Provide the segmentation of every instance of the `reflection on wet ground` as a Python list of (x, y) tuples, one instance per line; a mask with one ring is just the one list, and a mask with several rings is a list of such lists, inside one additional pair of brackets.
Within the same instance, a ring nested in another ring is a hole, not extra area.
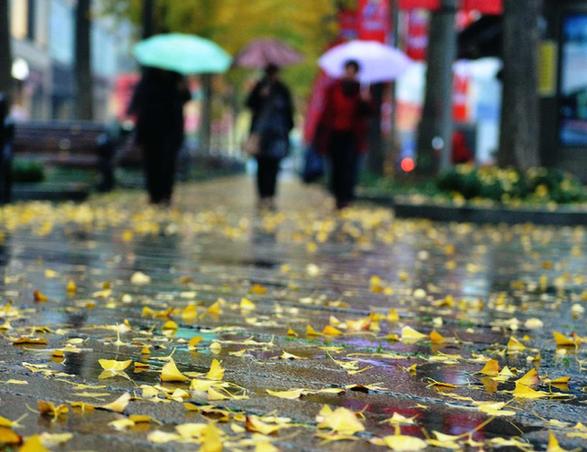
[[(281, 448), (367, 450), (383, 445), (410, 450), (423, 443), (402, 443), (404, 437), (419, 438), (431, 447), (544, 449), (550, 434), (565, 448), (582, 447), (587, 441), (587, 356), (583, 342), (587, 342), (585, 228), (541, 228), (529, 226), (482, 226), (394, 220), (390, 211), (363, 206), (338, 215), (318, 190), (286, 184), (280, 212), (260, 214), (253, 208), (248, 180), (232, 179), (182, 188), (176, 210), (160, 211), (147, 207), (139, 194), (117, 193), (80, 205), (29, 204), (7, 207), (0, 211), (0, 415), (12, 421), (26, 415), (13, 430), (24, 437), (42, 433), (74, 433), (60, 448), (76, 450), (193, 449), (189, 441), (208, 443), (199, 435), (162, 438), (158, 431), (172, 433), (177, 425), (217, 421), (227, 448)], [(161, 369), (171, 356), (182, 373), (206, 374), (216, 358), (224, 369), (222, 393), (196, 389), (188, 383), (160, 382)], [(323, 405), (346, 408), (365, 429), (349, 432), (340, 427), (318, 428)], [(74, 410), (75, 401), (97, 406), (109, 403), (127, 391), (134, 398), (122, 412)], [(35, 413), (38, 400), (70, 404), (68, 414), (53, 418)], [(122, 374), (104, 380), (100, 359), (134, 362)], [(112, 424), (133, 414), (150, 415), (157, 423)], [(272, 430), (250, 422), (251, 416), (260, 416), (265, 425), (277, 426), (270, 414), (290, 419)], [(515, 383), (534, 368), (538, 374)], [(481, 372), (492, 359), (497, 367)], [(298, 397), (279, 391), (300, 390)], [(157, 398), (144, 395), (153, 387)], [(210, 405), (229, 411), (211, 412)], [(191, 403), (192, 412), (181, 403)]]

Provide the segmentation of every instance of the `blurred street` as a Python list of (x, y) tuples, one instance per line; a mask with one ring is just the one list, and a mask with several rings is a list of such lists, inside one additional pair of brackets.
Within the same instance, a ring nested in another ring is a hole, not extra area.
[[(63, 450), (193, 450), (194, 442), (211, 451), (219, 438), (226, 449), (289, 450), (376, 450), (378, 444), (405, 451), (428, 447), (488, 449), (501, 446), (527, 450), (554, 440), (567, 449), (584, 447), (587, 436), (587, 353), (580, 343), (587, 342), (585, 275), (587, 238), (584, 228), (481, 226), (394, 220), (392, 211), (363, 205), (335, 214), (329, 198), (322, 191), (289, 181), (283, 183), (279, 211), (259, 214), (254, 205), (252, 181), (238, 177), (179, 187), (175, 208), (151, 207), (137, 192), (116, 192), (79, 204), (24, 203), (0, 207), (0, 375), (0, 416), (17, 423), (12, 430), (27, 436), (45, 432)], [(164, 382), (172, 361), (185, 380)], [(127, 392), (131, 402), (104, 407)], [(349, 410), (328, 413), (322, 405)], [(54, 404), (53, 409), (37, 405), (40, 399)], [(406, 436), (420, 438), (419, 442), (406, 442)]]

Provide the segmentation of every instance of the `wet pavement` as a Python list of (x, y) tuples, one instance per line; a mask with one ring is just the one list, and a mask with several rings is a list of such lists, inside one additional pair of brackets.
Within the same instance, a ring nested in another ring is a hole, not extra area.
[[(348, 450), (442, 448), (545, 450), (548, 443), (572, 450), (587, 445), (587, 350), (586, 228), (515, 226), (485, 226), (394, 220), (391, 211), (364, 205), (336, 215), (329, 200), (320, 190), (285, 182), (278, 212), (258, 213), (253, 205), (251, 181), (235, 178), (182, 187), (174, 210), (148, 208), (141, 194), (126, 192), (96, 198), (85, 204), (21, 204), (0, 209), (0, 417), (0, 446), (17, 448), (20, 441), (38, 438), (55, 450), (194, 450), (194, 443), (211, 452), (223, 444), (226, 450)], [(161, 382), (162, 368), (174, 362), (186, 381)], [(105, 374), (99, 360), (131, 361)], [(128, 392), (131, 401), (111, 409), (99, 409)], [(207, 373), (218, 362), (225, 374)], [(57, 410), (39, 406), (38, 401), (52, 402)]]

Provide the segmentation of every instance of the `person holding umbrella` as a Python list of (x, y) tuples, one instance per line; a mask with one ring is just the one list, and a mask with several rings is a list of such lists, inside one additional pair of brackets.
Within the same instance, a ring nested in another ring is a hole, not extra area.
[(293, 105), (290, 90), (279, 78), (279, 67), (274, 64), (267, 64), (264, 76), (255, 86), (248, 97), (246, 105), (252, 112), (251, 134), (248, 145), (248, 152), (256, 158), (258, 166), (257, 175), (257, 188), (260, 208), (274, 209), (277, 181), (281, 160), (288, 155), (290, 146), (289, 135), (294, 126)]
[(339, 210), (348, 207), (355, 197), (355, 188), (358, 176), (360, 155), (366, 152), (367, 146), (368, 119), (372, 110), (369, 91), (361, 88), (358, 78), (361, 68), (360, 64), (355, 60), (349, 60), (344, 63), (344, 76), (329, 87), (326, 94), (325, 103), (317, 134), (316, 143), (317, 148), (329, 158), (331, 163), (330, 182), (330, 188), (336, 200), (336, 206)]
[(143, 155), (146, 186), (151, 204), (158, 204), (169, 205), (171, 201), (175, 179), (177, 157), (184, 140), (184, 119), (183, 110), (184, 104), (190, 100), (191, 96), (184, 78), (179, 73), (155, 68), (145, 68), (141, 80), (135, 90), (129, 109), (129, 114), (136, 117), (136, 142), (142, 149)]
[(143, 151), (146, 184), (151, 204), (170, 204), (175, 178), (177, 156), (184, 140), (184, 125), (183, 106), (192, 98), (184, 76), (192, 74), (213, 74), (226, 72), (230, 66), (232, 59), (229, 54), (212, 41), (193, 35), (173, 33), (157, 35), (140, 42), (134, 46), (133, 53), (138, 62), (144, 67), (143, 77), (137, 87), (129, 108), (129, 114), (136, 116), (136, 138)]

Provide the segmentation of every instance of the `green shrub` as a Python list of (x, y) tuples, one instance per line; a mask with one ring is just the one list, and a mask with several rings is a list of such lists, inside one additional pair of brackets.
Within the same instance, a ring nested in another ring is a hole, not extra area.
[(14, 182), (21, 183), (33, 183), (42, 182), (45, 178), (45, 172), (43, 166), (39, 162), (20, 160), (14, 160), (12, 167), (12, 177)]
[(534, 168), (524, 172), (511, 168), (484, 167), (478, 168), (471, 165), (460, 165), (439, 176), (436, 182), (439, 189), (465, 199), (487, 199), (499, 202), (505, 202), (523, 200), (542, 203), (554, 202), (560, 204), (583, 202), (587, 200), (587, 192), (584, 185), (575, 177), (558, 169)]

